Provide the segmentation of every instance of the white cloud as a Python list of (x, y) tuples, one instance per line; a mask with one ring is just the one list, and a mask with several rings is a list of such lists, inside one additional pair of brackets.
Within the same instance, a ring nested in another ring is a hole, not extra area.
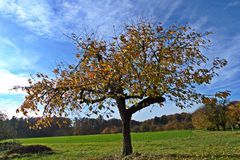
[[(86, 30), (89, 31), (89, 29), (95, 29), (102, 34), (109, 32), (109, 28), (112, 29), (113, 25), (117, 25), (118, 27), (119, 23), (121, 23), (128, 20), (128, 19), (131, 14), (131, 10), (133, 6), (129, 0), (117, 1), (108, 0), (103, 2), (104, 1), (94, 1), (92, 0), (88, 1), (80, 0), (75, 2), (65, 1), (59, 5), (60, 10), (57, 16), (62, 15), (62, 19), (58, 19), (57, 24), (61, 24), (59, 25), (62, 26), (62, 31), (65, 32), (78, 32)], [(64, 25), (65, 21), (68, 25)]]
[(28, 79), (26, 75), (22, 75), (14, 74), (8, 71), (9, 70), (0, 69), (0, 83), (1, 85), (0, 90), (0, 94), (20, 94), (18, 93), (24, 94), (24, 92), (20, 91), (17, 92), (13, 90), (10, 90), (15, 86), (24, 86), (28, 85), (28, 81), (27, 81)]
[[(24, 99), (24, 95), (14, 95), (8, 96), (4, 94), (0, 94), (0, 111), (6, 113), (9, 119), (10, 118), (13, 116), (17, 117), (21, 118), (19, 117), (23, 117), (25, 116), (21, 113), (16, 113), (16, 109), (17, 109), (21, 106)], [(39, 112), (37, 116), (36, 114), (32, 112), (27, 116), (31, 117), (42, 116), (42, 113)]]
[[(27, 83), (28, 75), (21, 73), (19, 73), (19, 71), (28, 69), (32, 69), (34, 68), (34, 64), (39, 60), (39, 57), (35, 55), (30, 53), (26, 53), (22, 50), (9, 39), (5, 37), (0, 37), (0, 83), (1, 85), (0, 90), (0, 94), (24, 94), (23, 92), (19, 91), (18, 92), (11, 90), (13, 87), (18, 85), (21, 86), (25, 86), (29, 83)], [(31, 56), (28, 55), (31, 54)]]
[(175, 1), (163, 0), (165, 1), (150, 1), (152, 2), (140, 1), (134, 2), (130, 0), (115, 0), (117, 1), (109, 0), (102, 1), (100, 0), (92, 0), (84, 1), (86, 0), (66, 1), (61, 0), (51, 1), (41, 0), (35, 1), (31, 1), (19, 0), (17, 1), (5, 0), (0, 2), (0, 11), (1, 15), (7, 17), (32, 31), (38, 35), (43, 36), (48, 36), (61, 37), (63, 33), (71, 33), (73, 32), (78, 33), (85, 30), (89, 31), (89, 29), (97, 29), (97, 31), (104, 35), (112, 30), (113, 25), (122, 27), (121, 26), (124, 22), (128, 22), (134, 20), (139, 17), (154, 17), (156, 12), (161, 12), (161, 17), (156, 18), (163, 18), (163, 22), (165, 22), (171, 17), (174, 12), (180, 5), (182, 1), (181, 0)]
[[(21, 103), (21, 99), (23, 99), (23, 97), (11, 97), (5, 98), (7, 97), (1, 98), (1, 95), (0, 97), (0, 110), (5, 113), (6, 113), (9, 118), (13, 117), (11, 116), (21, 117), (21, 115), (20, 114), (16, 114), (16, 109), (19, 108), (22, 102)], [(13, 99), (16, 98), (20, 100)]]
[(50, 23), (51, 23), (49, 17), (51, 17), (51, 13), (49, 10), (49, 6), (45, 2), (41, 0), (35, 1), (29, 1), (21, 0), (15, 1), (3, 0), (5, 1), (0, 1), (0, 12), (1, 14), (6, 16), (12, 18), (23, 25), (28, 27), (28, 28), (41, 35), (46, 34), (51, 34), (49, 26), (51, 26)]
[(82, 0), (78, 1), (63, 1), (59, 0), (52, 6), (46, 1), (42, 0), (34, 1), (27, 1), (23, 0), (15, 1), (6, 0), (4, 1), (0, 1), (0, 13), (4, 16), (9, 17), (9, 18), (39, 35), (44, 36), (58, 36), (64, 33), (74, 32), (78, 31), (84, 27), (96, 28), (108, 23), (111, 25), (113, 25), (119, 21), (120, 23), (122, 16), (123, 17), (130, 13), (128, 11), (131, 6), (128, 0), (120, 1), (113, 1), (109, 0), (102, 3), (102, 1), (86, 1)]
[(23, 115), (21, 114), (16, 114), (16, 109), (19, 108), (22, 103), (24, 99), (24, 95), (26, 94), (24, 91), (20, 90), (17, 91), (12, 89), (14, 86), (27, 86), (28, 84), (28, 76), (24, 74), (18, 74), (12, 73), (6, 69), (0, 69), (0, 85), (1, 83), (0, 92), (0, 110), (4, 112), (8, 115), (9, 118), (13, 116), (21, 117)]

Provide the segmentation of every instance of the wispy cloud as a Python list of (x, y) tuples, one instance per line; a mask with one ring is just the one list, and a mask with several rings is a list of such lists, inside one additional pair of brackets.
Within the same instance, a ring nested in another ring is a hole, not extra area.
[(171, 3), (167, 6), (170, 6), (165, 8), (169, 11), (167, 11), (165, 16), (162, 22), (163, 23), (165, 23), (167, 20), (168, 22), (168, 20), (180, 5), (182, 2), (182, 0), (178, 0), (173, 2), (171, 1), (168, 2)]
[[(110, 27), (112, 29), (113, 25), (118, 25), (123, 22), (128, 20), (132, 16), (131, 11), (132, 7), (133, 9), (133, 4), (128, 0), (117, 1), (107, 0), (103, 2), (104, 1), (93, 1), (95, 0), (88, 1), (80, 0), (74, 2), (70, 1), (66, 1), (62, 3), (59, 3), (59, 10), (58, 15), (62, 15), (64, 21), (58, 20), (58, 24), (62, 24), (62, 26), (61, 30), (64, 32), (78, 32), (85, 29), (96, 29), (100, 32), (108, 32)], [(66, 21), (69, 25), (63, 25)]]
[[(213, 22), (215, 22), (216, 14), (214, 18), (212, 14), (203, 14), (199, 15), (200, 11), (198, 7), (189, 5), (186, 8), (182, 14), (182, 20), (189, 19), (190, 26), (198, 31), (202, 32), (207, 31), (212, 31), (214, 34), (209, 37), (212, 41), (212, 45), (209, 50), (205, 50), (203, 51), (210, 60), (210, 61), (214, 58), (218, 57), (227, 59), (228, 65), (222, 69), (218, 71), (219, 76), (214, 78), (211, 84), (205, 88), (201, 91), (207, 92), (211, 94), (218, 91), (223, 90), (229, 90), (235, 92), (236, 88), (239, 88), (240, 84), (239, 82), (240, 68), (237, 66), (240, 66), (240, 45), (239, 47), (240, 41), (240, 37), (239, 30), (236, 30), (236, 35), (228, 35), (226, 31), (227, 25), (216, 26)], [(234, 6), (239, 4), (235, 2), (237, 1), (232, 1), (225, 5)], [(233, 17), (228, 17), (231, 18)]]
[(113, 25), (119, 26), (123, 24), (123, 22), (128, 22), (137, 18), (142, 17), (155, 17), (157, 12), (160, 19), (165, 22), (173, 15), (175, 11), (180, 5), (182, 1), (181, 0), (175, 1), (171, 0), (155, 1), (137, 1), (135, 2), (131, 0), (104, 0), (106, 1), (98, 0), (91, 0), (87, 1), (83, 0), (69, 1), (58, 0), (50, 2), (45, 0), (31, 1), (20, 0), (18, 1), (4, 0), (6, 1), (0, 1), (0, 12), (2, 16), (8, 17), (21, 25), (26, 27), (38, 35), (43, 36), (55, 36), (55, 37), (63, 34), (64, 33), (68, 33), (84, 31), (84, 29), (96, 29), (103, 34), (109, 32), (110, 29), (112, 29)]
[(41, 35), (47, 34), (51, 34), (51, 19), (48, 19), (52, 16), (49, 14), (51, 14), (49, 6), (45, 2), (41, 0), (37, 1), (27, 1), (21, 0), (13, 2), (14, 1), (5, 0), (7, 1), (0, 1), (0, 13), (5, 16), (12, 18), (22, 25), (26, 26), (31, 30)]
[(54, 36), (57, 32), (57, 36), (64, 33), (74, 32), (78, 31), (84, 27), (97, 28), (101, 27), (107, 23), (113, 26), (114, 24), (122, 21), (123, 17), (127, 17), (127, 15), (130, 15), (130, 10), (132, 6), (130, 1), (126, 0), (120, 1), (116, 1), (108, 0), (103, 3), (102, 1), (85, 1), (81, 0), (77, 1), (66, 1), (58, 0), (53, 4), (48, 3), (48, 2), (43, 0), (35, 1), (27, 1), (21, 0), (13, 2), (14, 1), (5, 0), (7, 1), (0, 1), (0, 13), (4, 16), (8, 17), (15, 21), (21, 25), (26, 27), (37, 34), (43, 36)]
[(240, 1), (238, 0), (232, 0), (234, 1), (230, 1), (227, 5), (227, 7), (231, 7), (240, 6)]
[[(22, 91), (18, 92), (11, 90), (13, 87), (18, 85), (23, 86), (27, 85), (27, 80), (29, 75), (23, 72), (24, 70), (28, 69), (28, 70), (35, 67), (35, 63), (39, 60), (39, 57), (34, 55), (35, 54), (27, 53), (23, 53), (25, 52), (21, 49), (9, 39), (5, 37), (0, 37), (0, 83), (1, 85), (0, 90), (0, 94), (24, 94)], [(28, 55), (31, 54), (31, 56)], [(18, 72), (15, 71), (17, 70)]]
[[(3, 37), (0, 36), (0, 68), (3, 69), (9, 69), (7, 70), (16, 69), (26, 69), (34, 68), (34, 64), (39, 60), (39, 56), (35, 54), (33, 53), (35, 52), (28, 53), (20, 48), (12, 41), (9, 38)], [(31, 53), (31, 57), (30, 55)]]
[(240, 56), (240, 45), (239, 47), (240, 41), (240, 35), (236, 35), (236, 36), (229, 38), (225, 37), (225, 39), (218, 38), (221, 39), (218, 41), (216, 40), (217, 43), (214, 48), (213, 52), (214, 56), (216, 56), (227, 59), (228, 61), (228, 65), (219, 71), (219, 76), (215, 78), (211, 84), (207, 87), (209, 91), (228, 90), (233, 91), (240, 87), (239, 74), (240, 76), (240, 70), (239, 65), (240, 67), (240, 60), (239, 62)]
[(191, 25), (193, 29), (194, 27), (194, 29), (202, 31), (203, 27), (204, 29), (204, 25), (206, 25), (208, 23), (209, 19), (207, 16), (204, 16), (198, 19), (193, 23)]

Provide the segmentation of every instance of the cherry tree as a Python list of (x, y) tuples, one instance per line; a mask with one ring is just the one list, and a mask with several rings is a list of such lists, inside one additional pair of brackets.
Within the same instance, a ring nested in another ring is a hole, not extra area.
[[(158, 105), (163, 105), (163, 102), (167, 100), (175, 102), (178, 107), (182, 108), (191, 106), (195, 103), (206, 103), (213, 100), (200, 92), (195, 87), (199, 85), (209, 84), (215, 75), (217, 75), (216, 71), (227, 64), (226, 60), (217, 58), (210, 62), (204, 53), (209, 46), (209, 41), (206, 37), (211, 33), (198, 33), (187, 25), (181, 26), (173, 25), (165, 29), (162, 24), (155, 24), (147, 22), (140, 22), (133, 25), (126, 25), (123, 32), (118, 35), (113, 36), (112, 40), (100, 40), (91, 35), (81, 36), (72, 35), (71, 38), (75, 43), (79, 52), (76, 55), (76, 64), (66, 65), (59, 65), (53, 70), (54, 78), (42, 73), (38, 73), (36, 78), (29, 79), (29, 86), (23, 87), (16, 87), (24, 90), (27, 94), (23, 103), (17, 111), (22, 113), (27, 116), (31, 112), (35, 112), (36, 114), (40, 111), (39, 106), (43, 107), (42, 116), (36, 125), (44, 124), (49, 126), (52, 116), (67, 116), (72, 112), (89, 112), (86, 114), (100, 114), (104, 112), (107, 115), (113, 112), (113, 108), (116, 107), (120, 114), (122, 122), (123, 142), (123, 155), (128, 155), (133, 152), (131, 143), (130, 124), (131, 118), (133, 114), (153, 104)], [(219, 92), (215, 95), (226, 97), (229, 93), (227, 92)]]

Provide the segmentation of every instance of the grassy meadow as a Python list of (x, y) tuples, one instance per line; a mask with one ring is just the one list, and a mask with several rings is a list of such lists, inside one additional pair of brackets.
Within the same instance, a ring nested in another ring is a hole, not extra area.
[[(135, 155), (124, 159), (200, 159), (240, 159), (240, 132), (224, 131), (217, 132), (183, 130), (181, 131), (170, 131), (156, 132), (136, 133), (132, 133), (132, 138)], [(17, 159), (28, 160), (32, 159), (37, 160), (84, 160), (88, 159), (92, 160), (97, 159), (105, 159), (109, 160), (114, 159), (121, 159), (121, 146), (122, 134), (105, 134), (103, 135), (94, 135), (72, 136), (57, 137), (35, 138), (18, 139), (23, 145), (42, 144), (50, 147), (54, 150), (54, 154), (34, 155), (26, 155), (22, 157), (14, 158)]]

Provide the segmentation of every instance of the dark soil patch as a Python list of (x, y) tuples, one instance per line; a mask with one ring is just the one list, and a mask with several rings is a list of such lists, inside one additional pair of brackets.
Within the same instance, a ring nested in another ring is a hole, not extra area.
[(46, 146), (40, 145), (31, 145), (27, 146), (21, 146), (13, 149), (7, 152), (7, 154), (38, 154), (47, 153), (51, 153), (52, 151), (52, 149)]
[(0, 155), (0, 160), (10, 160), (14, 158), (19, 158), (29, 156), (31, 156), (31, 154), (51, 154), (53, 153), (52, 149), (46, 146), (40, 145), (32, 145), (24, 146), (20, 145), (16, 147), (6, 151), (4, 153), (1, 157)]

